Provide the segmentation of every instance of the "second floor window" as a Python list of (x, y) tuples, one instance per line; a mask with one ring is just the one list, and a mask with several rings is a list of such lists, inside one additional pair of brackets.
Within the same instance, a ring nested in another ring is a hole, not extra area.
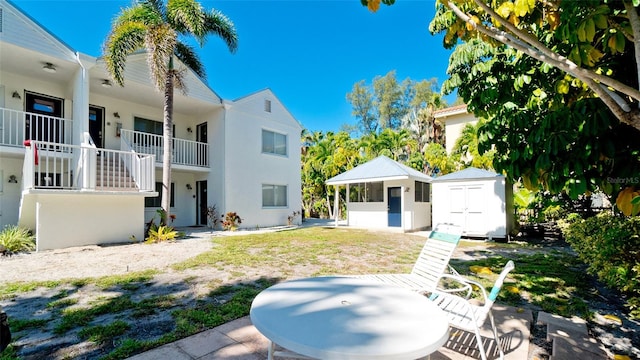
[(267, 130), (262, 130), (262, 152), (265, 153), (287, 156), (287, 135)]

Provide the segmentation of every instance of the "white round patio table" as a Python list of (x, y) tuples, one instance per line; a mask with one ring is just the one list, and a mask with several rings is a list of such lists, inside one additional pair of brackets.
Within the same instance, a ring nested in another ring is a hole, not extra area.
[(424, 296), (406, 289), (355, 277), (313, 277), (283, 282), (268, 288), (257, 295), (251, 306), (250, 317), (253, 324), (270, 342), (268, 358), (273, 360), (275, 343), (294, 353), (317, 359), (417, 359), (433, 353), (447, 341), (449, 330), (448, 321), (444, 312)]

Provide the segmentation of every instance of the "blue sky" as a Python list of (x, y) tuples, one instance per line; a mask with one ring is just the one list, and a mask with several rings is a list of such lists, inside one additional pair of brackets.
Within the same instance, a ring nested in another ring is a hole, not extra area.
[[(237, 53), (231, 55), (220, 39), (213, 37), (198, 51), (206, 69), (209, 86), (225, 99), (232, 100), (269, 87), (304, 127), (312, 131), (338, 131), (342, 124), (356, 124), (345, 96), (357, 81), (365, 80), (369, 85), (374, 77), (395, 70), (399, 81), (408, 78), (415, 80), (437, 78), (440, 85), (446, 78), (446, 69), (450, 52), (442, 47), (442, 36), (432, 36), (427, 29), (435, 10), (435, 1), (399, 0), (391, 7), (384, 6), (376, 13), (371, 13), (356, 0), (226, 0), (212, 1), (200, 0), (203, 7), (219, 9), (234, 22), (239, 38)], [(16, 5), (75, 50), (94, 56), (100, 56), (102, 43), (109, 32), (111, 21), (121, 9), (132, 4), (130, 0), (12, 0)], [(448, 96), (449, 103), (455, 98)]]

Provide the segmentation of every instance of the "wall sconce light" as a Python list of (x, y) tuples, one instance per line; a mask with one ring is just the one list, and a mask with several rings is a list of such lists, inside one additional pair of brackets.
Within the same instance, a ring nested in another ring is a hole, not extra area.
[(12, 95), (12, 98), (21, 99), (21, 98), (20, 94), (16, 91), (14, 91)]
[(188, 127), (187, 130), (188, 133), (192, 133), (192, 128), (190, 127)]
[(118, 122), (116, 122), (116, 136), (119, 137), (121, 136), (122, 123)]
[(113, 115), (115, 118), (120, 118), (120, 116), (118, 112), (114, 112)]
[(109, 79), (105, 79), (101, 82), (101, 86), (107, 88), (111, 88), (112, 86), (112, 84)]
[(192, 188), (191, 184), (186, 184), (186, 188), (189, 190), (192, 190)]
[(56, 67), (51, 63), (47, 62), (43, 67), (43, 71), (51, 73), (55, 73), (56, 71)]
[(409, 192), (410, 191), (410, 187), (406, 187), (405, 192)]
[(9, 178), (8, 183), (16, 183), (18, 182), (17, 179), (16, 175), (10, 175)]

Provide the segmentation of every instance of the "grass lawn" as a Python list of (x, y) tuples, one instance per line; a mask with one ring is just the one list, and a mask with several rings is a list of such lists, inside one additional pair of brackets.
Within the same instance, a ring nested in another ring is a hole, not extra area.
[[(98, 278), (68, 279), (38, 283), (12, 283), (0, 285), (0, 300), (11, 317), (11, 307), (30, 307), (34, 315), (22, 318), (10, 317), (14, 338), (28, 345), (30, 336), (41, 337), (47, 334), (70, 339), (68, 343), (58, 344), (55, 350), (61, 358), (78, 356), (103, 359), (120, 359), (219, 325), (248, 314), (251, 302), (260, 291), (279, 281), (300, 277), (341, 274), (409, 272), (426, 238), (412, 234), (399, 234), (340, 228), (322, 228), (318, 227), (269, 233), (215, 237), (213, 249), (185, 261), (173, 264), (165, 269)], [(451, 263), (460, 273), (484, 282), (489, 286), (509, 259), (514, 260), (516, 266), (497, 301), (520, 307), (527, 307), (565, 316), (575, 315), (585, 318), (591, 317), (588, 303), (598, 295), (579, 261), (567, 252), (523, 244), (506, 244), (462, 241), (458, 249), (467, 256), (454, 259)], [(1, 360), (18, 358), (20, 349), (11, 346), (0, 356)], [(42, 346), (45, 355), (53, 349)], [(82, 350), (78, 350), (78, 343), (86, 343)]]

